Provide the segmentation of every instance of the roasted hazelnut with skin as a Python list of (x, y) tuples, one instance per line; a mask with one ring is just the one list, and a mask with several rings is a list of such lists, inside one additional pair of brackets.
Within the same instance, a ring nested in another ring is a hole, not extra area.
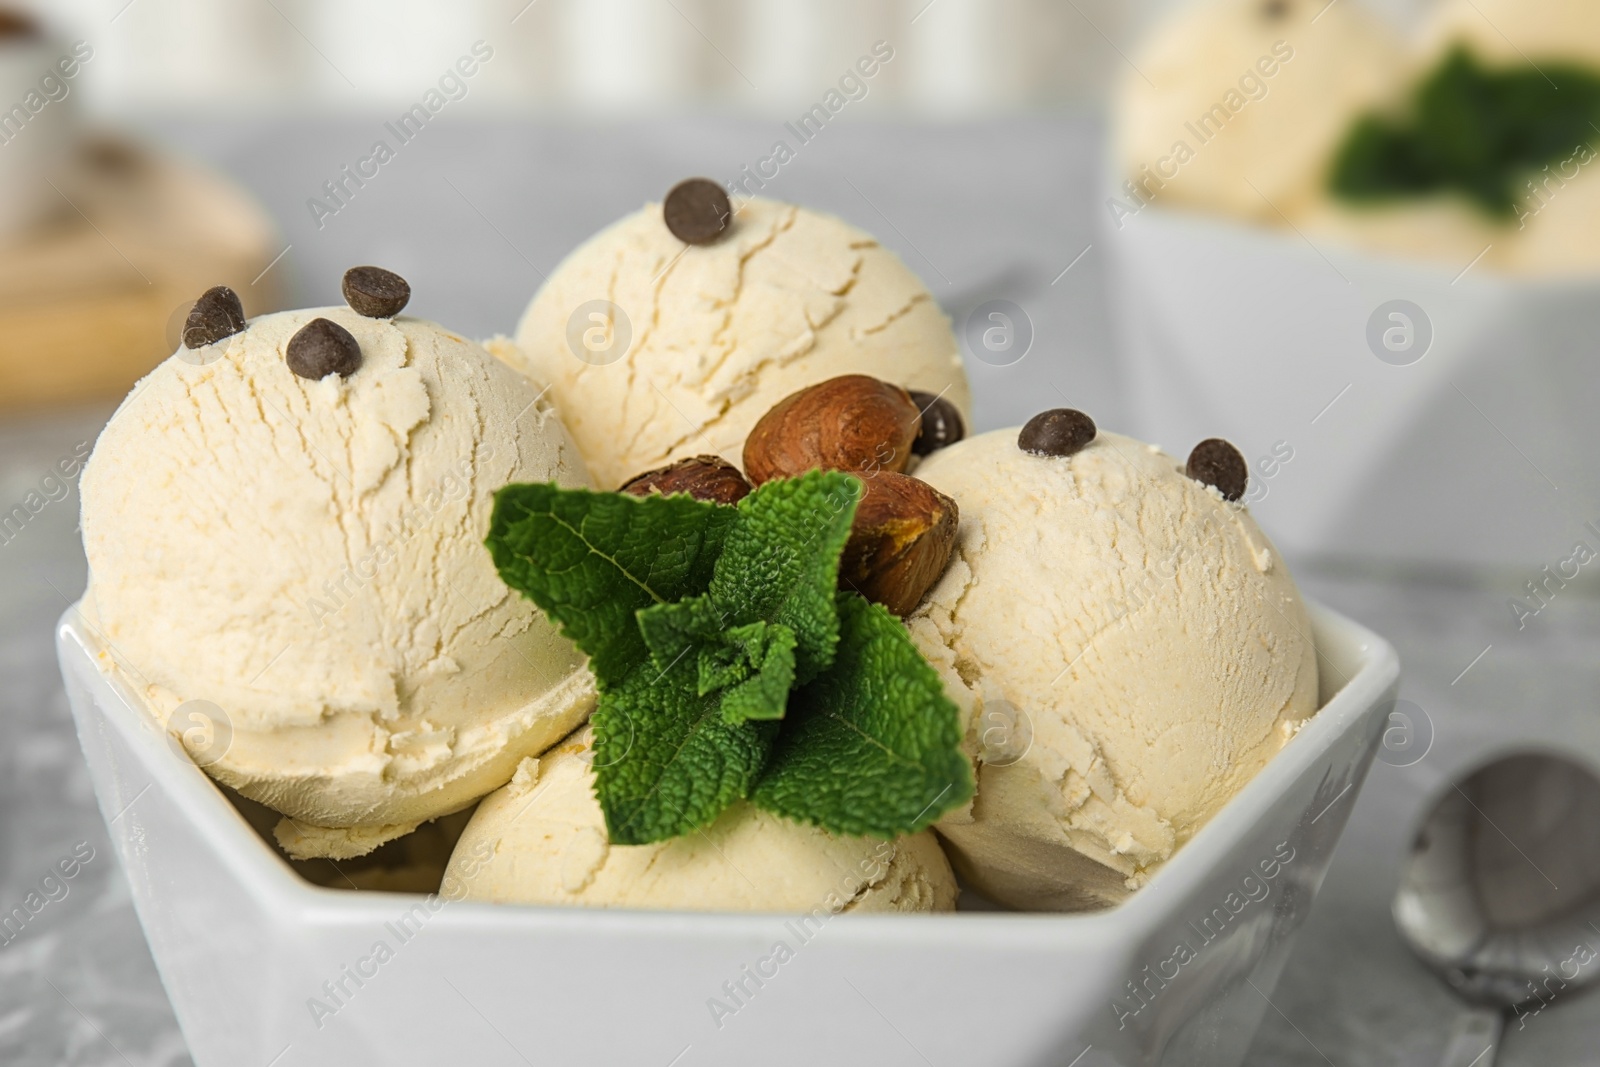
[(884, 471), (902, 474), (913, 457), (912, 447), (921, 430), (921, 411), (904, 389), (865, 375), (844, 375), (807, 388), (786, 397), (761, 418), (747, 439), (743, 455), (745, 470), (755, 486), (775, 478), (794, 477), (814, 469), (869, 473)]
[(945, 569), (955, 545), (960, 515), (956, 502), (920, 480), (899, 473), (881, 472), (863, 479), (864, 490), (840, 564), (840, 585), (880, 604), (899, 617), (912, 612)]
[(752, 491), (751, 485), (737, 467), (720, 457), (704, 455), (678, 461), (668, 466), (638, 475), (621, 487), (620, 492), (645, 497), (655, 492), (663, 495), (686, 493), (700, 500), (721, 504), (734, 505)]

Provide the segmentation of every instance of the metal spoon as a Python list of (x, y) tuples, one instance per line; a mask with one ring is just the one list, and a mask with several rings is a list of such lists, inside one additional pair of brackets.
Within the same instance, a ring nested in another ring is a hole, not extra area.
[(1520, 1030), (1552, 1002), (1571, 997), (1600, 976), (1600, 781), (1587, 769), (1556, 755), (1520, 754), (1495, 760), (1444, 792), (1418, 832), (1392, 908), (1401, 935), (1422, 960), (1443, 977), (1475, 1010), (1460, 1023), (1441, 1061), (1442, 1067), (1491, 1067), (1505, 1028), (1513, 1019)]

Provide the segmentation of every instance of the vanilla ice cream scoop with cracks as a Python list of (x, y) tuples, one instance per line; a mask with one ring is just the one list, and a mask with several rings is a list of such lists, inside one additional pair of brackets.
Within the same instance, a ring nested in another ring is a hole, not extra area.
[(1142, 198), (1161, 206), (1194, 208), (1276, 225), (1320, 200), (1329, 165), (1355, 117), (1399, 92), (1412, 68), (1412, 58), (1397, 32), (1357, 2), (1329, 3), (1324, 0), (1201, 0), (1183, 5), (1161, 23), (1134, 56), (1119, 89), (1114, 127), (1115, 158)]
[(952, 870), (930, 830), (892, 840), (837, 835), (769, 813), (744, 801), (736, 801), (707, 828), (667, 841), (635, 846), (612, 846), (594, 790), (593, 731), (586, 727), (542, 757), (525, 761), (510, 784), (481, 801), (456, 846), (444, 877), (442, 893), (450, 898), (522, 904), (708, 911), (787, 912), (818, 916), (842, 913), (954, 911), (958, 890)]
[(938, 825), (957, 871), (973, 886), (1004, 905), (1030, 910), (1075, 910), (1112, 905), (1140, 886), (1283, 747), (1317, 707), (1317, 661), (1305, 605), (1283, 562), (1247, 511), (1186, 474), (1183, 464), (1151, 445), (1104, 431), (1076, 455), (1042, 456), (1020, 451), (1015, 429), (979, 435), (928, 456), (916, 474), (960, 503), (961, 524), (953, 563), (908, 623), (916, 645), (943, 676), (948, 694), (966, 711), (979, 776), (972, 808), (947, 815)]
[[(422, 319), (366, 319), (345, 307), (260, 316), (243, 331), (199, 350), (182, 349), (141, 381), (105, 427), (82, 479), (82, 527), (91, 576), (82, 611), (102, 649), (103, 664), (129, 682), (215, 778), (287, 816), (277, 836), (293, 855), (338, 857), (361, 854), (425, 820), (454, 811), (507, 782), (519, 762), (568, 734), (593, 705), (592, 682), (582, 656), (533, 605), (504, 586), (483, 546), (495, 490), (512, 481), (589, 485), (583, 463), (556, 415), (538, 401), (538, 387), (474, 343)], [(363, 364), (348, 378), (301, 379), (284, 362), (289, 338), (316, 317), (331, 319), (358, 340)]]
[(600, 488), (612, 489), (638, 474), (693, 455), (713, 454), (738, 462), (748, 432), (778, 401), (805, 387), (846, 373), (868, 374), (909, 389), (945, 396), (971, 424), (971, 396), (950, 323), (919, 278), (872, 236), (830, 215), (758, 197), (740, 202), (728, 229), (709, 245), (687, 246), (669, 231), (655, 203), (610, 225), (570, 254), (531, 301), (516, 334), (531, 376), (550, 385), (553, 398)]

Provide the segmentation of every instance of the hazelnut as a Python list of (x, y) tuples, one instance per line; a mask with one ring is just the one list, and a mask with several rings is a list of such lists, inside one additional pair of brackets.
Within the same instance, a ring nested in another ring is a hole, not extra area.
[(901, 617), (911, 612), (945, 569), (954, 548), (960, 516), (956, 502), (919, 479), (891, 472), (881, 472), (862, 480), (865, 487), (840, 564), (840, 585), (858, 592)]
[(912, 446), (921, 429), (921, 412), (904, 389), (865, 375), (845, 375), (802, 389), (779, 402), (756, 424), (744, 446), (744, 465), (752, 483), (759, 485), (774, 478), (793, 477), (814, 469), (903, 473), (913, 457)]
[(638, 475), (623, 485), (619, 491), (636, 496), (645, 496), (655, 493), (666, 495), (686, 493), (699, 500), (728, 505), (735, 504), (752, 491), (752, 487), (738, 468), (720, 457), (704, 455), (678, 461), (668, 466)]

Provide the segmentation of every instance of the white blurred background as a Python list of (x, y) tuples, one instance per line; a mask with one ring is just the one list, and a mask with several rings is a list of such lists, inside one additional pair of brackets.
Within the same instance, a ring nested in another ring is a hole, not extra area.
[[(959, 118), (1096, 103), (1148, 21), (1175, 0), (32, 0), (23, 6), (98, 49), (83, 84), (86, 102), (99, 113), (369, 110), (410, 104), (471, 42), (482, 39), (495, 48), (495, 59), (471, 85), (477, 106), (549, 114), (649, 115), (689, 110), (780, 116), (812, 104), (831, 71), (842, 72), (876, 39), (897, 47), (897, 58), (872, 85), (862, 109), (927, 118)], [(1430, 0), (1369, 0), (1369, 5), (1407, 19)]]

